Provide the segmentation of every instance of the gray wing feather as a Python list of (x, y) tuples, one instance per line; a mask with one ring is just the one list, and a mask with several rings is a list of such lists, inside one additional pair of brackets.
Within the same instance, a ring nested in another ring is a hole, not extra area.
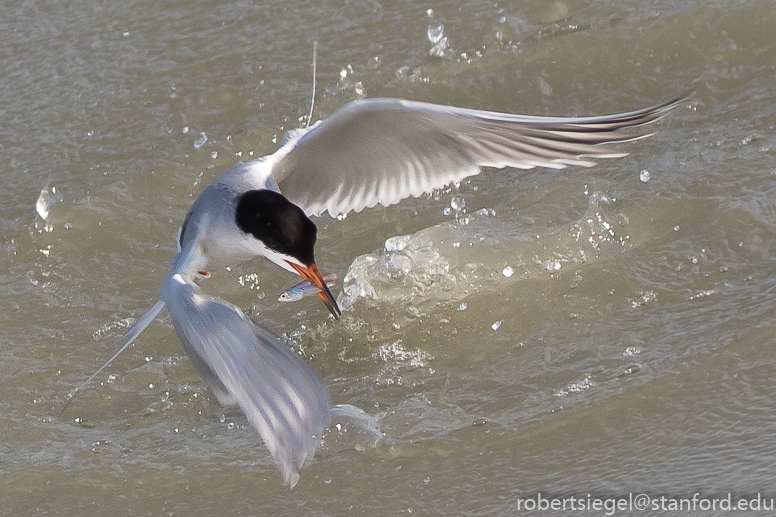
[(656, 106), (631, 112), (604, 116), (569, 118), (514, 115), (392, 99), (373, 99), (352, 102), (302, 135), (276, 165), (273, 174), (283, 194), (310, 215), (320, 215), (327, 211), (333, 216), (372, 207), (378, 203), (387, 206), (411, 196), (416, 197), (478, 173), (482, 166), (530, 169), (536, 167), (564, 168), (568, 165), (594, 166), (590, 158), (620, 157), (628, 153), (613, 152), (599, 144), (628, 141), (648, 136), (627, 131), (659, 120), (684, 100), (684, 96)]
[(293, 486), (299, 478), (298, 469), (307, 465), (312, 460), (318, 441), (331, 419), (331, 409), (327, 391), (300, 356), (270, 333), (256, 326), (236, 307), (218, 298), (204, 295), (195, 283), (184, 281), (180, 275), (169, 275), (162, 289), (162, 298), (168, 305), (175, 329), (193, 363), (222, 401), (235, 401), (263, 439), (286, 483)]

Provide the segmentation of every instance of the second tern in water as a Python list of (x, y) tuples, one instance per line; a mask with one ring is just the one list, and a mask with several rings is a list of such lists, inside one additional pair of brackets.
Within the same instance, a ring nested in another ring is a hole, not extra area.
[(481, 167), (529, 169), (539, 167), (562, 169), (569, 165), (593, 166), (593, 159), (626, 156), (599, 145), (643, 138), (650, 135), (628, 130), (656, 122), (683, 101), (682, 97), (652, 107), (620, 114), (573, 118), (530, 116), (483, 111), (395, 99), (374, 99), (351, 102), (311, 128), (291, 130), (275, 153), (233, 166), (206, 188), (190, 208), (178, 236), (179, 251), (162, 286), (160, 300), (121, 338), (124, 344), (111, 361), (140, 335), (166, 305), (187, 355), (223, 405), (238, 405), (263, 439), (286, 483), (293, 486), (299, 478), (298, 469), (309, 463), (332, 414), (327, 390), (300, 356), (272, 334), (252, 322), (238, 307), (202, 292), (195, 279), (209, 276), (209, 271), (233, 265), (261, 256), (310, 282), (304, 292), (316, 292), (336, 319), (341, 312), (314, 260), (317, 227), (310, 218), (327, 213), (333, 217), (379, 205), (388, 206), (481, 173)]

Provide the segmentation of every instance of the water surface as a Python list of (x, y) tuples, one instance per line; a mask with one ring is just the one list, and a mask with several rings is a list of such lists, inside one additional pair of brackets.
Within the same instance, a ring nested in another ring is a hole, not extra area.
[[(363, 2), (56, 2), (46, 0), (5, 6), (1, 21), (0, 153), (4, 165), (0, 193), (0, 431), (0, 505), (10, 515), (398, 515), (506, 515), (518, 513), (519, 498), (549, 496), (627, 497), (630, 492), (679, 497), (763, 494), (774, 499), (776, 327), (772, 320), (776, 282), (776, 70), (776, 7), (772, 2), (620, 1), (491, 2), (444, 0), (431, 4)], [(391, 96), (485, 109), (543, 115), (589, 115), (631, 110), (664, 101), (692, 87), (695, 93), (645, 140), (618, 146), (630, 156), (560, 171), (492, 171), (427, 197), (334, 220), (319, 219), (318, 264), (343, 278), (349, 268), (372, 260), (377, 266), (363, 273), (375, 295), (356, 299), (336, 324), (316, 297), (283, 305), (276, 297), (299, 280), (260, 261), (216, 272), (205, 289), (229, 300), (301, 351), (329, 389), (333, 403), (355, 404), (378, 418), (386, 438), (375, 445), (355, 428), (333, 429), (294, 490), (287, 491), (254, 430), (240, 414), (223, 410), (192, 368), (165, 315), (60, 415), (61, 399), (112, 355), (112, 342), (156, 300), (184, 214), (201, 190), (232, 163), (271, 152), (286, 129), (305, 125), (312, 88), (312, 41), (319, 41), (317, 120), (357, 97)], [(386, 251), (385, 240), (409, 234), (408, 248)], [(39, 216), (35, 203), (45, 189), (47, 202)]]

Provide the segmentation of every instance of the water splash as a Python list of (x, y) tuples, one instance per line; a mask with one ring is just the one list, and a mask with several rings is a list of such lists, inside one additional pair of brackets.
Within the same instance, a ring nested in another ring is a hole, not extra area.
[(199, 132), (199, 136), (195, 142), (194, 142), (193, 146), (196, 150), (201, 148), (207, 143), (208, 139), (207, 135), (203, 132)]
[(329, 428), (325, 431), (321, 442), (321, 446), (316, 456), (323, 457), (350, 449), (362, 452), (369, 448), (375, 448), (379, 442), (386, 441), (385, 433), (380, 431), (379, 422), (385, 413), (372, 416), (357, 407), (347, 404), (342, 404), (331, 407), (332, 422)]
[(342, 68), (339, 75), (340, 78), (333, 90), (326, 90), (333, 95), (338, 95), (348, 91), (353, 94), (354, 98), (358, 99), (367, 96), (363, 82), (356, 78), (356, 73), (352, 65), (349, 64)]
[(555, 395), (557, 397), (563, 397), (567, 396), (571, 394), (575, 394), (580, 393), (589, 389), (595, 386), (590, 375), (579, 381), (571, 383), (556, 392)]
[(402, 235), (389, 238), (385, 242), (385, 250), (389, 252), (403, 251), (406, 247), (412, 237), (411, 235)]
[[(409, 310), (428, 303), (455, 302), (457, 306), (469, 293), (500, 289), (503, 283), (545, 276), (553, 278), (568, 274), (573, 286), (581, 282), (578, 265), (596, 260), (603, 251), (620, 249), (630, 243), (628, 235), (619, 233), (624, 225), (614, 222), (625, 220), (614, 199), (599, 190), (589, 195), (588, 209), (576, 223), (545, 230), (543, 235), (538, 235), (538, 225), (532, 220), (522, 232), (519, 227), (526, 218), (511, 214), (513, 218), (496, 217), (495, 210), (483, 209), (468, 215), (462, 209), (457, 217), (413, 234), (392, 237), (386, 240), (384, 248), (356, 258), (351, 264), (343, 280), (343, 290), (337, 301), (343, 310), (350, 309), (359, 299), (373, 305), (398, 304)], [(465, 206), (462, 197), (451, 203), (460, 208)]]
[(653, 302), (657, 299), (657, 295), (653, 290), (648, 290), (640, 293), (638, 298), (629, 301), (632, 308), (636, 309), (647, 305)]
[(444, 25), (441, 20), (436, 19), (433, 9), (428, 9), (427, 13), (429, 20), (427, 28), (427, 37), (432, 46), (432, 47), (429, 51), (429, 55), (442, 58), (445, 57), (449, 48), (449, 42), (448, 38), (445, 34), (445, 30)]
[(428, 39), (431, 43), (435, 45), (444, 39), (444, 24), (438, 21), (430, 21), (427, 30), (427, 35)]
[(63, 197), (56, 188), (55, 186), (47, 186), (40, 190), (40, 194), (36, 202), (35, 208), (37, 213), (44, 221), (48, 219), (51, 207), (56, 204), (63, 201)]
[(397, 367), (416, 368), (424, 368), (428, 366), (429, 361), (435, 359), (432, 355), (425, 351), (419, 349), (412, 351), (407, 351), (399, 341), (388, 344), (381, 345), (372, 355), (374, 359), (378, 359)]

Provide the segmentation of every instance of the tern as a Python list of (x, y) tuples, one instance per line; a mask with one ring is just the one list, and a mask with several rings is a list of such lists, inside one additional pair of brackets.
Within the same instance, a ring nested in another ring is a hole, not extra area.
[(685, 95), (652, 107), (613, 115), (585, 117), (547, 117), (500, 113), (386, 98), (353, 101), (309, 128), (290, 130), (275, 153), (233, 166), (206, 188), (190, 208), (178, 233), (179, 250), (163, 283), (159, 300), (119, 341), (125, 344), (98, 372), (70, 394), (70, 398), (129, 346), (166, 306), (179, 339), (191, 361), (222, 404), (239, 406), (262, 438), (286, 484), (293, 487), (299, 479), (298, 470), (311, 461), (317, 445), (333, 414), (327, 390), (302, 358), (278, 338), (252, 322), (237, 306), (202, 292), (197, 282), (211, 271), (262, 256), (282, 268), (302, 276), (336, 319), (341, 312), (314, 260), (317, 227), (311, 218), (327, 214), (332, 217), (380, 205), (389, 206), (409, 197), (417, 197), (478, 174), (483, 168), (562, 169), (570, 165), (592, 167), (595, 159), (626, 156), (600, 145), (642, 139), (652, 134), (632, 130), (659, 120), (683, 101)]

